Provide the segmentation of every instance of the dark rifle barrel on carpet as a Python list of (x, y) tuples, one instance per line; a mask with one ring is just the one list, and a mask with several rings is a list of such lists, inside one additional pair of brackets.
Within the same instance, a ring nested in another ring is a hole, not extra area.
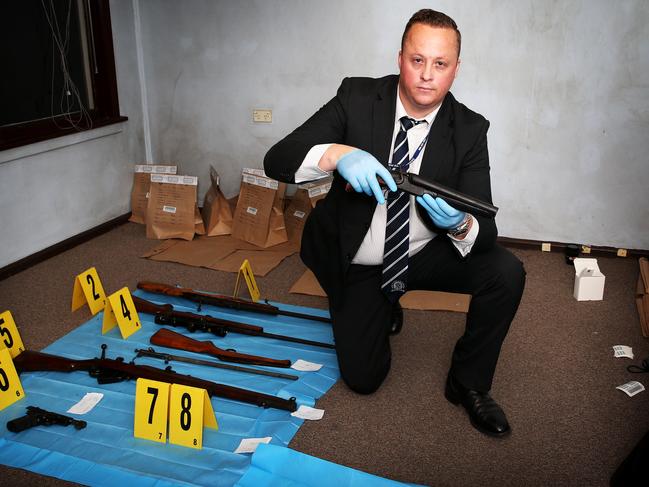
[(137, 358), (142, 357), (156, 358), (162, 360), (166, 363), (173, 361), (182, 362), (196, 365), (200, 365), (240, 372), (260, 375), (278, 378), (290, 380), (296, 380), (300, 378), (295, 375), (288, 374), (239, 366), (212, 361), (199, 359), (159, 352), (151, 347), (147, 349), (135, 349), (135, 353), (137, 354)]
[(263, 327), (216, 318), (208, 315), (203, 315), (187, 312), (175, 311), (171, 304), (156, 304), (136, 296), (132, 296), (137, 311), (155, 315), (155, 323), (162, 325), (179, 326), (187, 328), (190, 332), (199, 331), (208, 332), (221, 337), (225, 336), (229, 332), (252, 336), (256, 336), (333, 349), (336, 347), (332, 344), (265, 332)]
[(294, 412), (297, 408), (295, 397), (286, 399), (271, 395), (222, 384), (149, 366), (123, 362), (123, 359), (111, 359), (105, 358), (106, 345), (102, 345), (102, 354), (100, 358), (76, 360), (35, 351), (25, 350), (13, 360), (18, 373), (40, 371), (54, 371), (61, 372), (88, 371), (91, 376), (96, 377), (99, 383), (109, 383), (123, 381), (135, 378), (143, 378), (163, 382), (181, 384), (206, 390), (210, 396), (216, 396), (268, 408), (270, 407)]
[(150, 343), (166, 347), (171, 348), (214, 356), (220, 360), (227, 362), (276, 367), (287, 368), (291, 366), (291, 361), (287, 359), (283, 360), (239, 353), (231, 350), (225, 350), (215, 346), (211, 341), (199, 341), (165, 328), (160, 329), (150, 337)]
[(142, 281), (137, 284), (138, 288), (148, 292), (184, 298), (200, 304), (205, 304), (239, 310), (260, 313), (270, 315), (281, 315), (322, 322), (330, 323), (332, 319), (315, 315), (284, 310), (267, 303), (259, 303), (232, 297), (196, 291), (192, 289), (176, 287), (165, 284)]

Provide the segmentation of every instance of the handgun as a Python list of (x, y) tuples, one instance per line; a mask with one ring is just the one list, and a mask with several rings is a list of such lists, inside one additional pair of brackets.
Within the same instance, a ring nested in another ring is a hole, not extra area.
[(6, 426), (9, 431), (17, 433), (38, 425), (49, 426), (53, 424), (67, 426), (71, 424), (77, 429), (81, 429), (85, 428), (87, 424), (85, 421), (79, 420), (60, 414), (52, 412), (33, 406), (27, 406), (27, 415), (8, 421)]

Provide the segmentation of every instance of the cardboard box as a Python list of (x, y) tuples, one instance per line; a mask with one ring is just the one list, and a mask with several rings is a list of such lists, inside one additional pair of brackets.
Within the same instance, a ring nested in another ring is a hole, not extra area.
[(574, 297), (579, 301), (594, 300), (603, 300), (605, 277), (600, 271), (597, 263), (597, 259), (593, 258), (575, 258), (573, 262), (575, 269)]

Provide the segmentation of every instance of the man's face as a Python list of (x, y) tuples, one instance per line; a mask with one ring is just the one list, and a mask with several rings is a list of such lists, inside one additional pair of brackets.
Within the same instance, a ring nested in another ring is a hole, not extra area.
[(398, 57), (398, 63), (400, 71), (399, 88), (401, 102), (409, 115), (416, 118), (422, 118), (434, 110), (443, 100), (450, 88), (457, 74), (459, 66), (457, 39), (455, 31), (449, 28), (432, 27), (424, 24), (414, 24), (409, 31)]

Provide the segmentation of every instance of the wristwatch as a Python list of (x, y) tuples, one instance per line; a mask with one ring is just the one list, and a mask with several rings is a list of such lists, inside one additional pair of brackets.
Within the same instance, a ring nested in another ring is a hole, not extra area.
[(464, 219), (460, 225), (455, 228), (448, 231), (448, 234), (453, 237), (457, 237), (467, 232), (471, 222), (471, 217), (472, 216), (467, 213)]

